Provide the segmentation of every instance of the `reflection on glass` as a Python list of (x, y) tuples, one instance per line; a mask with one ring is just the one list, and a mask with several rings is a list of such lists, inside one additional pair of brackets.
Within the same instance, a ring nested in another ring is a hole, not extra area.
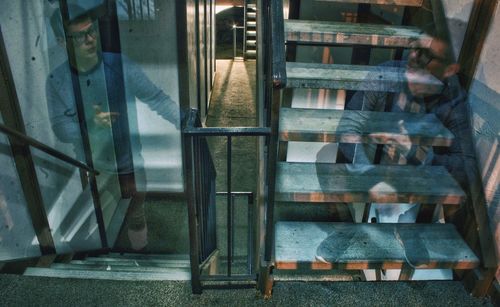
[[(147, 230), (144, 216), (143, 197), (137, 193), (136, 182), (143, 182), (146, 178), (143, 167), (144, 160), (141, 154), (142, 145), (139, 138), (137, 102), (141, 100), (152, 112), (171, 124), (177, 132), (180, 125), (179, 108), (175, 102), (152, 82), (137, 65), (124, 55), (110, 52), (103, 52), (101, 48), (98, 23), (90, 13), (79, 6), (69, 5), (70, 16), (79, 16), (64, 23), (58, 10), (51, 18), (54, 32), (60, 41), (69, 45), (70, 56), (69, 61), (54, 69), (47, 80), (47, 88), (48, 108), (54, 132), (62, 142), (71, 143), (79, 159), (85, 159), (79, 129), (84, 126), (89, 141), (93, 166), (103, 174), (98, 177), (98, 187), (106, 228), (110, 225), (116, 209), (122, 196), (126, 198), (133, 197), (128, 213), (134, 218), (129, 223), (129, 236), (133, 249), (142, 249), (147, 243)], [(81, 111), (86, 124), (79, 123), (82, 116)], [(78, 89), (75, 95), (71, 89)], [(120, 175), (121, 186), (117, 180)], [(143, 241), (135, 245), (134, 241)], [(161, 159), (169, 159), (165, 156)]]
[[(59, 44), (50, 28), (50, 17), (57, 8), (57, 3), (53, 1), (33, 2), (10, 1), (1, 3), (0, 18), (2, 32), (24, 123), (27, 134), (45, 144), (73, 157), (77, 156), (74, 146), (59, 138), (54, 131), (64, 133), (56, 129), (50, 129), (53, 123), (57, 123), (64, 117), (71, 114), (72, 110), (65, 110), (67, 114), (51, 119), (48, 113), (48, 97), (46, 97), (46, 80), (50, 78), (50, 72), (57, 66), (66, 61), (66, 54)], [(62, 253), (92, 249), (97, 249), (102, 246), (97, 227), (93, 203), (89, 187), (80, 175), (78, 169), (36, 150), (32, 150), (36, 173), (43, 199), (43, 203), (57, 252)], [(59, 92), (70, 98), (73, 94), (71, 86), (62, 83), (56, 85), (65, 88)], [(75, 126), (73, 131), (66, 132), (81, 135), (79, 126)], [(80, 137), (74, 143), (82, 142)], [(81, 143), (75, 147), (82, 148)]]
[[(21, 185), (10, 149), (10, 145), (5, 135), (0, 134), (0, 165), (2, 165), (2, 170), (0, 173), (0, 261), (22, 258), (40, 256), (40, 249), (27, 208), (26, 203)], [(1, 116), (0, 123), (3, 123)]]

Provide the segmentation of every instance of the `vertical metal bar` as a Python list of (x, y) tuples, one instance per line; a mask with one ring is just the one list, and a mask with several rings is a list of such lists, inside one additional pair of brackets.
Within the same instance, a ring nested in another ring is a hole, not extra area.
[(201, 294), (202, 290), (199, 266), (200, 266), (199, 257), (199, 245), (198, 228), (196, 216), (195, 194), (196, 192), (195, 186), (194, 169), (195, 154), (194, 153), (194, 137), (184, 136), (183, 139), (185, 148), (183, 166), (184, 164), (184, 178), (187, 200), (189, 230), (189, 234), (191, 273), (191, 282), (192, 292), (195, 294)]
[(147, 0), (147, 6), (148, 20), (152, 19), (151, 18), (150, 7), (150, 2), (151, 1)]
[(232, 207), (231, 176), (231, 163), (232, 137), (227, 135), (227, 193), (228, 191), (227, 198), (227, 275), (231, 277), (232, 259), (232, 238), (233, 234), (232, 223), (231, 216), (232, 218)]
[[(113, 88), (113, 91), (107, 91), (109, 110), (120, 115), (118, 119), (112, 123), (111, 128), (113, 135), (113, 143), (116, 159), (116, 161), (120, 161), (123, 156), (132, 156), (131, 134), (128, 113), (127, 104), (122, 102), (126, 101), (126, 89), (124, 69), (121, 54), (121, 42), (119, 34), (119, 27), (116, 4), (114, 1), (108, 1), (108, 9), (106, 15), (99, 19), (99, 27), (101, 48), (103, 52), (111, 52), (119, 55), (112, 63), (108, 61), (105, 64), (113, 69), (104, 69), (105, 83), (108, 89)], [(117, 163), (118, 171), (118, 177), (122, 198), (129, 198), (134, 196), (136, 192), (135, 172), (130, 173), (130, 169), (134, 169), (133, 160), (126, 165), (121, 165), (121, 163)]]
[[(90, 143), (83, 105), (83, 99), (78, 76), (72, 73), (71, 75), (77, 113), (81, 129), (82, 141), (86, 162), (89, 167), (94, 168)], [(108, 247), (107, 237), (105, 232), (105, 228), (99, 192), (95, 175), (91, 175), (89, 178), (90, 187), (94, 204), (94, 208), (99, 231), (99, 233), (103, 249)], [(67, 23), (69, 20), (69, 12), (67, 0), (60, 0), (60, 7), (63, 23)], [(67, 42), (66, 46), (68, 55), (70, 62), (76, 62), (76, 57), (73, 44)]]
[(247, 234), (247, 273), (251, 275), (253, 270), (253, 212), (254, 208), (253, 197), (253, 193), (247, 195)]
[(141, 17), (141, 21), (144, 21), (144, 17), (143, 6), (143, 1), (141, 0), (139, 0), (140, 10)]
[(233, 25), (233, 59), (236, 58), (236, 47), (237, 49), (236, 44), (237, 44), (236, 41), (236, 29), (237, 31), (236, 25)]
[(247, 32), (247, 17), (248, 7), (247, 9), (248, 0), (244, 0), (244, 16), (243, 35), (243, 55), (245, 59), (246, 57), (246, 50)]
[(208, 52), (209, 46), (207, 46), (208, 39), (207, 36), (207, 27), (208, 29), (207, 22), (210, 22), (207, 18), (207, 0), (203, 0), (203, 12), (204, 16), (203, 21), (204, 19), (203, 30), (203, 42), (202, 42), (205, 47), (204, 48), (204, 67), (205, 99), (204, 103), (205, 109), (204, 107), (205, 113), (205, 118), (208, 113), (209, 101), (209, 91), (211, 87), (211, 84), (209, 84), (208, 71), (209, 67), (208, 66)]
[(234, 220), (235, 212), (234, 206), (235, 200), (235, 196), (232, 192), (231, 194), (231, 226), (233, 230), (231, 244), (232, 247), (231, 252), (231, 259), (234, 259), (235, 239), (235, 218)]
[(203, 176), (202, 161), (201, 163), (200, 137), (194, 135), (193, 139), (193, 143), (194, 159), (193, 163), (194, 167), (194, 184), (195, 206), (198, 236), (197, 239), (199, 242), (199, 257), (198, 261), (201, 263), (204, 257), (205, 243), (204, 237), (203, 210), (204, 209), (203, 205), (204, 201), (203, 184), (202, 180)]
[(199, 2), (200, 0), (194, 0), (195, 12), (195, 27), (194, 32), (195, 30), (196, 60), (196, 83), (197, 91), (196, 89), (197, 99), (197, 108), (201, 111), (200, 116), (202, 118), (206, 116), (206, 109), (204, 115), (203, 113), (201, 98), (201, 92), (200, 88), (201, 82), (201, 75), (200, 71), (201, 63), (201, 49), (200, 44), (201, 46), (200, 35), (200, 17)]
[(242, 33), (243, 37), (242, 42), (242, 46), (243, 58), (247, 57), (246, 56), (246, 49), (245, 51), (246, 47), (245, 48), (246, 44), (246, 38), (245, 40), (246, 31), (245, 27), (240, 27), (238, 28), (242, 29)]

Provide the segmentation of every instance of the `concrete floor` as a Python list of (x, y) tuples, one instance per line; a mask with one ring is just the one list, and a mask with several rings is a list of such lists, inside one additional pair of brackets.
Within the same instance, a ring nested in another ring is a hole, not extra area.
[[(435, 306), (493, 306), (487, 299), (477, 299), (468, 295), (460, 282), (358, 282), (276, 282), (272, 299), (265, 300), (253, 289), (223, 290), (205, 290), (202, 295), (192, 295), (189, 282), (165, 282), (81, 280), (73, 279), (57, 279), (11, 275), (0, 275), (0, 306), (262, 306)], [(249, 82), (255, 78), (255, 62), (242, 62), (222, 61), (218, 63), (218, 72), (214, 90), (212, 103), (207, 122), (208, 126), (255, 126), (253, 103), (255, 94)], [(234, 159), (239, 161), (234, 163), (233, 180), (235, 191), (253, 191), (255, 187), (255, 158), (247, 153), (255, 149), (254, 141), (234, 139)], [(210, 143), (218, 173), (217, 190), (225, 191), (225, 140), (218, 140)], [(242, 210), (237, 216), (237, 228), (244, 229), (246, 211)], [(224, 239), (223, 221), (219, 227), (219, 245), (223, 249), (225, 245)], [(218, 220), (224, 221), (225, 203), (220, 201)], [(168, 226), (161, 231), (177, 228), (175, 218), (171, 218)], [(149, 239), (160, 245), (166, 242), (162, 237)], [(238, 253), (245, 254), (244, 244), (236, 248)], [(159, 250), (172, 251), (172, 249), (158, 246)], [(163, 207), (155, 203), (151, 208)], [(186, 221), (176, 222), (183, 226)], [(178, 215), (183, 215), (184, 210), (180, 210)], [(155, 212), (150, 212), (147, 216), (153, 216)], [(150, 226), (157, 224), (151, 220)], [(183, 229), (181, 237), (185, 236)]]
[(0, 279), (1, 306), (167, 306), (493, 306), (487, 300), (471, 298), (458, 282), (423, 282), (401, 283), (392, 282), (378, 283), (345, 282), (329, 283), (302, 283), (298, 282), (276, 283), (272, 299), (266, 300), (259, 296), (255, 289), (219, 290), (206, 290), (200, 295), (192, 295), (189, 282), (131, 282), (60, 279), (3, 275)]

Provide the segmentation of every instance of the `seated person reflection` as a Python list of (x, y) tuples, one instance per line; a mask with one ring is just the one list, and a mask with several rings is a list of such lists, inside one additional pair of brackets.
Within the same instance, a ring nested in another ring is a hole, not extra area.
[[(141, 69), (124, 55), (101, 51), (97, 21), (80, 7), (69, 4), (69, 10), (74, 18), (63, 26), (60, 13), (56, 11), (50, 21), (59, 42), (71, 44), (68, 49), (73, 51), (74, 56), (69, 56), (70, 60), (55, 68), (47, 78), (46, 89), (51, 126), (56, 136), (63, 142), (73, 144), (77, 158), (84, 160), (84, 152), (81, 139), (80, 129), (86, 126), (93, 157), (92, 161), (95, 168), (104, 173), (117, 173), (123, 178), (133, 178), (145, 180), (145, 174), (142, 168), (134, 168), (134, 163), (142, 165), (141, 146), (138, 137), (137, 117), (135, 104), (137, 97), (152, 110), (179, 129), (180, 121), (179, 107), (171, 98), (151, 82)], [(137, 193), (133, 180), (124, 180), (132, 186), (121, 186), (127, 197), (135, 196), (129, 208), (129, 227), (128, 232), (132, 250), (143, 249), (147, 244), (147, 230), (143, 205), (143, 193)], [(80, 88), (82, 101), (75, 100), (74, 88)], [(79, 122), (78, 109), (84, 110), (80, 117), (85, 119), (85, 125)], [(132, 157), (132, 152), (129, 148), (138, 153)], [(79, 109), (76, 103), (81, 104)]]
[[(447, 38), (432, 34), (428, 46), (421, 46), (419, 42), (413, 43), (407, 61), (392, 61), (378, 66), (381, 70), (392, 67), (406, 68), (406, 82), (400, 88), (394, 89), (394, 85), (374, 85), (378, 91), (357, 92), (347, 104), (346, 109), (356, 110), (425, 113), (433, 113), (455, 137), (450, 147), (436, 147), (413, 145), (408, 138), (407, 142), (398, 142), (393, 145), (384, 145), (380, 163), (387, 164), (443, 165), (448, 171), (459, 183), (463, 189), (467, 192), (468, 184), (466, 171), (474, 162), (466, 101), (466, 95), (459, 83), (457, 75), (460, 68), (459, 64), (455, 63), (451, 46)], [(339, 153), (342, 157), (341, 162), (353, 162), (359, 164), (370, 164), (374, 162), (375, 151), (376, 145), (359, 145), (341, 144)], [(414, 222), (418, 206), (414, 206), (411, 213), (399, 215), (398, 222)], [(452, 212), (453, 208), (445, 208), (448, 212), (447, 217), (456, 223), (464, 216), (458, 212)], [(383, 205), (375, 206), (375, 210), (386, 210), (385, 215), (391, 215), (391, 211), (398, 206)], [(422, 82), (427, 79), (432, 76), (443, 82), (443, 86)], [(405, 122), (394, 123), (402, 133), (405, 129)], [(364, 171), (361, 166), (357, 171)], [(396, 93), (390, 95), (388, 91)], [(356, 166), (352, 167), (356, 171)]]

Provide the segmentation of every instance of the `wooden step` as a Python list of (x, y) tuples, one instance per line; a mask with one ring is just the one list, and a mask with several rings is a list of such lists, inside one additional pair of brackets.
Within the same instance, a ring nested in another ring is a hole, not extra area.
[(285, 20), (285, 39), (288, 41), (313, 43), (330, 44), (368, 45), (382, 47), (401, 47), (408, 48), (412, 42), (419, 41), (419, 45), (425, 47), (430, 45), (432, 38), (424, 33), (416, 27), (402, 26), (351, 23), (320, 21), (298, 20)]
[(256, 46), (256, 40), (247, 40), (246, 43), (247, 46), (251, 46), (252, 47)]
[(286, 270), (295, 270), (300, 269), (319, 270), (342, 269), (350, 270), (373, 269), (400, 269), (406, 267), (418, 269), (473, 269), (479, 265), (479, 260), (463, 240), (452, 224), (356, 224), (312, 222), (278, 222), (275, 227), (275, 263), (277, 269)]
[[(403, 91), (407, 82), (406, 73), (405, 68), (378, 66), (350, 65), (286, 62), (286, 67), (287, 81), (286, 86), (290, 88), (316, 88), (377, 91), (398, 93)], [(425, 86), (431, 88), (435, 91), (439, 91), (443, 86), (442, 82), (430, 74), (423, 71), (420, 73), (411, 75), (415, 76), (411, 81), (417, 86)]]
[(357, 202), (365, 203), (369, 202), (386, 203), (422, 203), (456, 205), (465, 200), (465, 195), (458, 184), (442, 166), (381, 165), (334, 164), (326, 163), (312, 163), (278, 162), (276, 174), (275, 200), (285, 202), (296, 202), (329, 203), (344, 202), (348, 203)]
[(247, 17), (252, 18), (256, 18), (256, 12), (252, 11), (247, 11)]
[(247, 27), (251, 27), (255, 28), (256, 26), (256, 21), (247, 21)]
[(404, 6), (421, 7), (423, 2), (423, 0), (315, 0), (318, 1), (324, 2), (343, 3), (366, 4), (381, 5), (393, 5)]
[(450, 146), (454, 138), (453, 134), (446, 128), (434, 114), (408, 113), (384, 112), (357, 111), (349, 110), (281, 108), (280, 115), (279, 133), (281, 141), (298, 141), (335, 143), (333, 142), (350, 143), (401, 144), (409, 142), (413, 145)]
[(257, 8), (255, 3), (249, 3), (248, 5), (247, 3), (247, 8), (249, 9), (256, 10), (256, 8)]
[(255, 37), (256, 35), (256, 31), (252, 31), (254, 30), (250, 31), (246, 31), (247, 38), (248, 37)]
[(133, 281), (140, 280), (191, 280), (191, 273), (188, 271), (178, 272), (180, 271), (164, 272), (134, 272), (102, 271), (88, 270), (84, 269), (80, 270), (74, 269), (64, 269), (42, 268), (37, 268), (31, 267), (26, 269), (23, 275), (30, 276), (50, 277), (61, 278), (89, 279), (112, 280), (129, 280)]

